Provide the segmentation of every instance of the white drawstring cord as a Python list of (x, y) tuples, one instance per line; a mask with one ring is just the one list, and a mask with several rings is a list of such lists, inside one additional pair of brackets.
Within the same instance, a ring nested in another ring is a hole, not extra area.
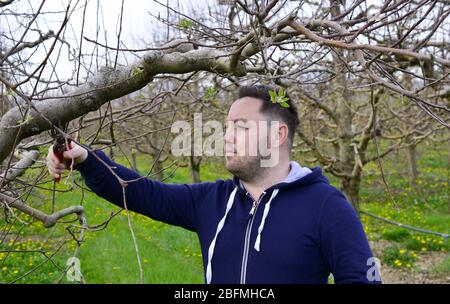
[(224, 225), (227, 215), (229, 211), (233, 205), (235, 196), (238, 189), (238, 187), (236, 187), (230, 195), (228, 200), (225, 214), (219, 222), (216, 231), (214, 238), (209, 247), (208, 254), (208, 261), (206, 274), (207, 284), (210, 284), (212, 279), (212, 259), (214, 252), (216, 241), (216, 240)]
[(278, 193), (279, 189), (274, 189), (271, 196), (269, 200), (266, 204), (265, 206), (263, 215), (261, 223), (258, 229), (258, 233), (257, 238), (255, 242), (254, 249), (259, 252), (260, 251), (261, 235), (262, 231), (263, 231), (266, 219), (269, 212), (271, 203), (272, 201)]

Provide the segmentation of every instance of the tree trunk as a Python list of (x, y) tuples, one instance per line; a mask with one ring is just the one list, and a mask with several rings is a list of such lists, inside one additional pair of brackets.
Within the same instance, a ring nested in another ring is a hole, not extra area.
[[(161, 151), (162, 146), (161, 139), (161, 132), (152, 132), (146, 138), (148, 142), (148, 146), (154, 163), (152, 173), (153, 173), (152, 178), (159, 181), (163, 181), (164, 179), (163, 164), (164, 158), (162, 159), (164, 151)], [(156, 119), (152, 119), (151, 124), (154, 131), (160, 128), (159, 123)]]
[(190, 170), (193, 183), (199, 183), (201, 182), (200, 175), (200, 169), (201, 157), (196, 157), (192, 155), (191, 155), (189, 159), (190, 159)]
[(350, 178), (346, 178), (342, 179), (341, 186), (341, 188), (345, 195), (347, 199), (350, 203), (357, 214), (359, 217), (360, 205), (359, 207), (360, 199), (359, 192), (360, 188), (360, 184), (361, 180), (360, 176), (355, 176), (357, 177)]
[(158, 158), (155, 162), (153, 170), (154, 176), (153, 174), (153, 179), (155, 179), (161, 181), (164, 179), (163, 165), (162, 162)]
[(408, 168), (408, 174), (410, 182), (413, 187), (414, 185), (415, 187), (418, 176), (417, 163), (417, 146), (415, 145), (409, 145), (406, 150), (407, 154)]
[[(353, 107), (353, 96), (348, 87), (348, 76), (347, 69), (341, 58), (345, 58), (346, 53), (341, 50), (338, 50), (332, 54), (334, 69), (336, 73), (336, 108), (338, 143), (338, 155), (340, 171), (348, 177), (342, 177), (341, 182), (342, 190), (353, 207), (359, 216), (359, 189), (361, 176), (359, 172), (363, 169), (359, 167), (357, 174), (353, 173), (356, 160), (355, 150), (353, 144), (354, 133), (352, 128), (353, 120), (352, 105)], [(335, 17), (341, 14), (340, 6), (342, 2), (335, 0), (330, 0), (330, 7), (331, 15)]]
[(450, 215), (450, 184), (449, 186), (450, 178), (450, 142), (448, 145), (448, 154), (447, 171), (447, 177), (446, 188), (448, 204), (448, 212)]
[(132, 166), (133, 170), (137, 172), (138, 174), (139, 172), (137, 162), (136, 150), (134, 149), (131, 150)]

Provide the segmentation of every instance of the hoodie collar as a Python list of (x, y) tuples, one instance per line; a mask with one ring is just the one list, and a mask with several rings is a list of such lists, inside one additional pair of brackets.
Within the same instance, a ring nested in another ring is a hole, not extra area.
[(302, 167), (295, 161), (290, 161), (290, 171), (288, 175), (281, 183), (290, 183), (298, 180), (311, 173), (312, 173), (312, 170), (306, 167)]
[[(320, 167), (315, 167), (311, 169), (307, 167), (302, 167), (298, 162), (294, 161), (290, 161), (290, 171), (287, 177), (282, 181), (265, 190), (284, 187), (293, 184), (298, 184), (303, 183), (303, 180), (307, 184), (311, 182), (309, 178), (305, 178), (310, 175), (311, 175), (313, 181), (317, 178), (322, 177), (326, 179), (322, 174)], [(241, 180), (234, 175), (233, 181), (236, 186), (238, 186), (239, 190), (246, 191), (244, 186)]]

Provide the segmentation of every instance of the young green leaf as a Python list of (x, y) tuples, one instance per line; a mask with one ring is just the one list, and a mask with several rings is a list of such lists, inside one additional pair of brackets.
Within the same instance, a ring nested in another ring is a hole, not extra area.
[(188, 19), (184, 18), (177, 23), (176, 27), (179, 29), (186, 30), (190, 29), (194, 26), (194, 22)]
[(285, 98), (286, 94), (283, 88), (280, 88), (279, 92), (278, 93), (274, 91), (270, 90), (269, 89), (269, 94), (271, 98), (272, 103), (277, 103), (281, 105), (283, 107), (288, 108), (289, 106), (290, 105), (286, 102), (290, 99), (286, 97)]

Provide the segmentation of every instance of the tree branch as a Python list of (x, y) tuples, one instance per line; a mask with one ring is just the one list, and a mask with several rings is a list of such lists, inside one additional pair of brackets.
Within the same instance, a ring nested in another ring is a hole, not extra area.
[(0, 193), (0, 199), (6, 202), (9, 207), (15, 208), (27, 214), (37, 220), (41, 221), (44, 225), (44, 227), (48, 228), (54, 226), (58, 220), (68, 215), (76, 213), (81, 223), (85, 223), (84, 206), (72, 206), (61, 210), (52, 214), (48, 215), (41, 211), (31, 207), (19, 199), (16, 199), (4, 194)]
[[(33, 106), (26, 121), (22, 122), (23, 118), (18, 107), (13, 108), (4, 115), (0, 122), (0, 163), (11, 152), (16, 135), (19, 141), (47, 130), (52, 127), (50, 122), (59, 120), (63, 124), (97, 109), (107, 102), (139, 90), (153, 80), (154, 75), (165, 73), (182, 74), (197, 71), (207, 71), (215, 73), (242, 76), (246, 74), (245, 65), (239, 64), (231, 70), (230, 65), (230, 54), (220, 51), (203, 49), (201, 50), (194, 50), (184, 53), (175, 52), (169, 54), (159, 51), (146, 53), (141, 60), (129, 66), (117, 68), (116, 70), (109, 68), (104, 68), (77, 89), (64, 96), (33, 102)], [(4, 83), (8, 83), (4, 79), (0, 79)]]

